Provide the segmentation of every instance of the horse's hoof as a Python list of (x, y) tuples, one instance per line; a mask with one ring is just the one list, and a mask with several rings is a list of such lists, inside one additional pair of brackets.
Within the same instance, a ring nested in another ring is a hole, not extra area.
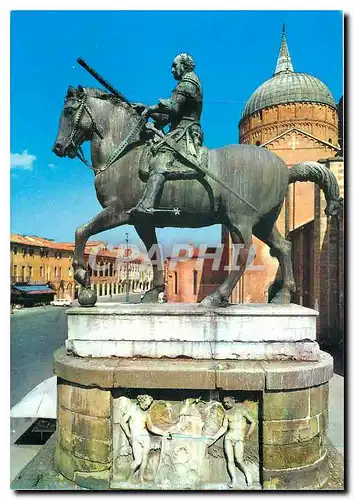
[(271, 301), (272, 304), (282, 304), (287, 305), (285, 304), (290, 304), (291, 300), (291, 295), (289, 291), (287, 290), (280, 290)]
[(80, 268), (74, 272), (74, 277), (77, 282), (83, 286), (87, 286), (87, 271), (84, 269)]
[(155, 288), (156, 289), (149, 290), (146, 292), (141, 301), (143, 303), (158, 303), (158, 299), (159, 295), (163, 289)]
[(227, 307), (229, 304), (228, 300), (221, 296), (221, 295), (212, 294), (207, 296), (201, 301), (199, 305), (203, 307), (213, 308), (220, 307)]
[(90, 288), (88, 288), (82, 287), (78, 295), (78, 300), (79, 304), (83, 307), (93, 307), (97, 301), (97, 296), (96, 291)]

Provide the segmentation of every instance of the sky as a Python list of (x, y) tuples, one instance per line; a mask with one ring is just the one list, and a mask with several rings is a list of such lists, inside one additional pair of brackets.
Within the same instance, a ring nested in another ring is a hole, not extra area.
[[(280, 45), (282, 26), (285, 22), (288, 46), (295, 71), (310, 73), (325, 82), (337, 102), (343, 94), (343, 60), (342, 13), (338, 11), (69, 11), (11, 11), (10, 91), (11, 141), (10, 207), (11, 211), (11, 232), (50, 238), (60, 241), (73, 241), (76, 228), (96, 215), (101, 209), (95, 195), (92, 172), (77, 159), (57, 158), (52, 151), (66, 91), (69, 85), (101, 86), (75, 62), (78, 57), (82, 57), (130, 100), (153, 104), (161, 97), (168, 97), (176, 84), (171, 74), (171, 62), (179, 52), (189, 52), (193, 57), (203, 86), (204, 100), (202, 122), (205, 146), (212, 148), (238, 143), (238, 124), (245, 104), (255, 89), (274, 74)], [(161, 243), (206, 243), (212, 245), (220, 242), (221, 226), (198, 230), (166, 228), (157, 232)], [(130, 243), (141, 244), (133, 226), (123, 226), (92, 237), (113, 244), (122, 243), (128, 230)]]

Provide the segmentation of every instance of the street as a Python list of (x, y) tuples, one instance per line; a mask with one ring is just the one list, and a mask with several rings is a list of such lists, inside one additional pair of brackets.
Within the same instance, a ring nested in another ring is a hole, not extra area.
[[(67, 337), (66, 308), (49, 306), (26, 308), (15, 311), (11, 318), (11, 407), (20, 401), (24, 396), (45, 379), (53, 376), (52, 363), (54, 351), (64, 345)], [(98, 302), (125, 302), (126, 296), (120, 295), (112, 297), (100, 297)], [(140, 294), (130, 294), (129, 301), (133, 303), (140, 302)]]

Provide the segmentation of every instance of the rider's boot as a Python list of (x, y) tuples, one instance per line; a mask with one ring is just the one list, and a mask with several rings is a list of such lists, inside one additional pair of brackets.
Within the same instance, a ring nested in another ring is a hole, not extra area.
[(165, 176), (163, 173), (155, 171), (156, 172), (152, 172), (147, 182), (146, 190), (142, 199), (136, 206), (126, 212), (129, 214), (132, 213), (141, 213), (149, 215), (153, 214), (154, 205), (157, 197), (161, 191), (163, 187), (165, 180)]

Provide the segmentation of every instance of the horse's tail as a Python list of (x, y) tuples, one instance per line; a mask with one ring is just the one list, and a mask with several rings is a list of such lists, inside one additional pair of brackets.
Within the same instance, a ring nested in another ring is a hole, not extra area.
[(308, 181), (316, 183), (324, 192), (327, 204), (325, 211), (325, 214), (329, 216), (336, 216), (341, 214), (343, 205), (343, 198), (339, 196), (339, 187), (336, 178), (331, 170), (318, 162), (310, 162), (303, 162), (293, 165), (289, 172), (289, 184), (297, 182), (297, 181), (304, 182)]

